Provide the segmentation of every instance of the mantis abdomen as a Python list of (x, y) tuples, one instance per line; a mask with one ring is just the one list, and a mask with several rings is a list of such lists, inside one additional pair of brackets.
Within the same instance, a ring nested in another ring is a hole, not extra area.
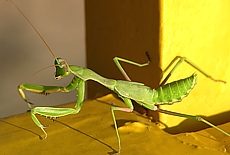
[(197, 76), (198, 75), (194, 74), (190, 76), (190, 77), (169, 83), (160, 87), (156, 89), (158, 96), (153, 99), (153, 103), (154, 101), (155, 105), (168, 104), (172, 104), (176, 102), (180, 102), (182, 98), (186, 97), (196, 84), (197, 82)]

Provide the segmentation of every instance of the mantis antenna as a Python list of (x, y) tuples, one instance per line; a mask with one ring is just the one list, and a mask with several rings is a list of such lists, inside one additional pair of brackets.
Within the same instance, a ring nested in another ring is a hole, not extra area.
[(49, 50), (55, 59), (56, 59), (56, 55), (55, 57), (54, 53), (48, 45), (44, 39), (37, 30), (34, 26), (24, 14), (17, 6), (17, 5), (10, 0), (9, 0), (16, 8), (24, 17), (27, 21), (32, 27), (41, 39)]
[(33, 76), (46, 69), (52, 67), (56, 65), (50, 65), (45, 67), (44, 67), (38, 70), (34, 73), (33, 72)]

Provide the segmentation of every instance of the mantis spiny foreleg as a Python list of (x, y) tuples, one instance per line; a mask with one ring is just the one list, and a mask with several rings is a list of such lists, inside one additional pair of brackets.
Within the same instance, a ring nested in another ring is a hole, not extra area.
[[(82, 105), (84, 98), (85, 85), (85, 81), (77, 77), (74, 77), (72, 81), (67, 87), (55, 86), (47, 86), (23, 84), (19, 85), (18, 89), (20, 94), (22, 97), (28, 104), (31, 110), (30, 111), (32, 119), (38, 127), (40, 127), (43, 132), (44, 132), (45, 136), (43, 139), (45, 139), (47, 138), (47, 134), (44, 129), (45, 128), (47, 128), (43, 125), (42, 125), (35, 115), (35, 114), (39, 114), (46, 117), (55, 118), (68, 115), (71, 114), (75, 114), (79, 112), (82, 106)], [(73, 90), (76, 88), (78, 88), (78, 95), (77, 102), (75, 108), (64, 108), (44, 107), (39, 107), (31, 108), (31, 104), (27, 99), (23, 90), (27, 90), (28, 91), (38, 93), (43, 93), (48, 94), (46, 93), (61, 92), (68, 92)]]
[(25, 90), (36, 93), (40, 94), (44, 94), (47, 95), (54, 92), (68, 92), (73, 90), (78, 86), (79, 82), (78, 83), (79, 78), (76, 77), (75, 76), (69, 85), (65, 87), (59, 86), (47, 86), (32, 84), (21, 84), (18, 86), (18, 90), (20, 95), (25, 101), (26, 102), (27, 102), (29, 107), (31, 108), (31, 104), (32, 104), (27, 98), (24, 92), (24, 90)]

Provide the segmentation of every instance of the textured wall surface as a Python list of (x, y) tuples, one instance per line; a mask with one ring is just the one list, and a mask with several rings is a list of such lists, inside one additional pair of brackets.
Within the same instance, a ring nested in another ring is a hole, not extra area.
[[(162, 1), (160, 5), (161, 14), (160, 21), (160, 37), (161, 59), (161, 65), (164, 69), (174, 57), (178, 55), (184, 56), (188, 58), (209, 74), (218, 79), (226, 80), (227, 84), (214, 82), (201, 74), (195, 69), (184, 63), (178, 68), (172, 76), (169, 81), (172, 81), (190, 76), (193, 72), (198, 74), (198, 83), (192, 91), (191, 94), (180, 103), (176, 103), (172, 106), (163, 106), (160, 108), (196, 115), (213, 116), (208, 119), (217, 124), (229, 121), (230, 103), (229, 104), (230, 95), (229, 97), (230, 87), (229, 83), (230, 77), (230, 62), (229, 64), (230, 56), (230, 1), (226, 0), (219, 1), (219, 0), (210, 1), (206, 0), (200, 1), (184, 1), (173, 0), (169, 1)], [(169, 126), (177, 125), (177, 124), (184, 119), (181, 118), (168, 116), (166, 115), (161, 115), (161, 119)]]

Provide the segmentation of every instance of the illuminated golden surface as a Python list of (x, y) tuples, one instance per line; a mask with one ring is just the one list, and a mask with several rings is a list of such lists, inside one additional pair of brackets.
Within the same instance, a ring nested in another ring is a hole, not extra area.
[[(0, 124), (0, 146), (1, 154), (40, 154), (44, 155), (49, 154), (82, 154), (86, 155), (99, 154), (108, 154), (109, 152), (113, 152), (113, 149), (117, 150), (117, 141), (110, 110), (111, 104), (115, 105), (125, 107), (124, 103), (117, 99), (110, 94), (99, 99), (85, 102), (81, 111), (77, 114), (59, 118), (54, 122), (48, 118), (38, 117), (44, 125), (51, 125), (46, 130), (48, 134), (47, 140), (40, 140), (39, 135), (44, 136), (41, 130), (32, 122), (29, 113), (14, 116), (7, 118), (1, 119)], [(145, 118), (134, 113), (116, 112), (115, 113), (120, 128), (119, 129), (121, 140), (121, 155), (144, 155), (160, 155), (164, 154), (177, 155), (183, 155), (188, 153), (195, 155), (202, 155), (206, 154), (213, 155), (222, 155), (230, 152), (230, 138), (212, 128), (210, 128), (197, 132), (187, 133), (183, 133), (175, 135), (171, 135), (158, 128), (155, 124), (150, 122)], [(223, 129), (230, 133), (230, 123), (218, 126)], [(65, 105), (65, 107), (74, 107), (74, 103)]]

